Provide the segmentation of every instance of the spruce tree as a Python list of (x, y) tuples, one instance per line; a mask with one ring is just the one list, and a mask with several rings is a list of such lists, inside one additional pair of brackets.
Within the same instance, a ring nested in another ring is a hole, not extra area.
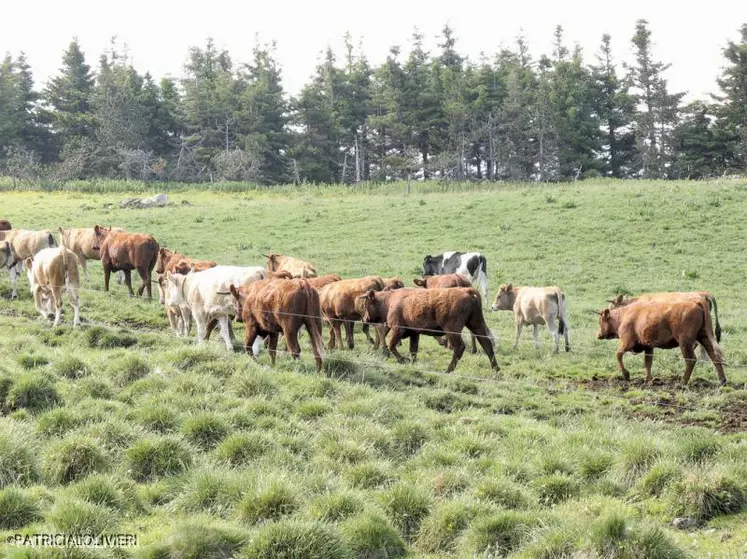
[(727, 151), (724, 163), (725, 167), (743, 173), (747, 168), (747, 24), (743, 24), (740, 30), (740, 42), (729, 41), (723, 51), (727, 64), (717, 81), (721, 94), (713, 96), (717, 104), (715, 111), (717, 118), (717, 125), (716, 132), (723, 140)]

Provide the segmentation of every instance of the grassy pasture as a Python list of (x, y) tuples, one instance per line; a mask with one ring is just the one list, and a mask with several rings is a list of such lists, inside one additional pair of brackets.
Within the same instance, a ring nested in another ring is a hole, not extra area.
[[(485, 313), (490, 327), (498, 337), (501, 374), (494, 376), (484, 355), (465, 355), (452, 376), (443, 374), (451, 354), (423, 337), (418, 364), (401, 366), (370, 351), (359, 333), (355, 351), (328, 352), (325, 376), (316, 377), (306, 337), (300, 364), (283, 356), (273, 370), (265, 353), (255, 362), (240, 354), (230, 355), (216, 342), (200, 348), (171, 336), (158, 302), (131, 300), (118, 284), (106, 295), (99, 263), (90, 263), (91, 282), (81, 291), (81, 315), (88, 324), (73, 332), (67, 307), (63, 326), (55, 329), (37, 318), (24, 276), (20, 281), (21, 300), (11, 302), (7, 273), (0, 274), (0, 543), (14, 533), (89, 531), (138, 534), (138, 547), (119, 550), (124, 557), (334, 557), (468, 557), (478, 555), (528, 557), (695, 557), (747, 553), (747, 296), (743, 287), (747, 182), (608, 182), (545, 186), (511, 185), (448, 188), (433, 184), (372, 186), (356, 191), (342, 186), (241, 191), (229, 185), (210, 192), (174, 188), (169, 208), (119, 210), (126, 183), (82, 192), (2, 191), (0, 216), (23, 228), (112, 225), (154, 234), (162, 245), (225, 264), (262, 264), (261, 252), (282, 252), (313, 261), (321, 273), (401, 275), (409, 285), (426, 254), (456, 249), (482, 251), (487, 257), (491, 299), (500, 283), (562, 286), (568, 301), (573, 352), (552, 356), (549, 332), (541, 331), (541, 350), (533, 348), (531, 329), (525, 328), (520, 349), (511, 352), (514, 334), (511, 313)], [(615, 292), (710, 289), (718, 299), (729, 385), (719, 390), (712, 364), (697, 364), (689, 388), (677, 386), (684, 367), (679, 351), (655, 351), (653, 386), (643, 386), (643, 356), (625, 357), (634, 380), (628, 384), (616, 378), (614, 341), (596, 341), (596, 310)], [(669, 526), (675, 517), (695, 518), (698, 526), (682, 531)], [(9, 547), (9, 556), (30, 556)], [(91, 549), (82, 556), (109, 556)]]

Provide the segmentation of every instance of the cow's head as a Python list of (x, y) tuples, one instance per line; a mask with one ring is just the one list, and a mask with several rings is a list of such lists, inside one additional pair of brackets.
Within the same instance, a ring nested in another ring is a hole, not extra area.
[(238, 286), (230, 285), (229, 290), (230, 294), (234, 297), (235, 301), (236, 309), (236, 320), (239, 322), (243, 322), (243, 303), (246, 293), (245, 294), (246, 289), (245, 286)]
[(500, 286), (493, 305), (492, 304), (491, 310), (495, 311), (502, 310), (512, 310), (517, 296), (513, 290), (513, 284), (504, 284)]
[(432, 275), (438, 275), (438, 269), (437, 258), (433, 256), (429, 255), (424, 258), (423, 267), (423, 276)]
[(165, 272), (166, 266), (170, 259), (173, 254), (173, 251), (165, 247), (160, 247), (156, 261), (155, 272), (162, 275)]
[(294, 279), (291, 273), (285, 270), (274, 272), (268, 272), (268, 279), (280, 279), (287, 280)]
[(378, 323), (384, 321), (379, 311), (376, 298), (376, 291), (370, 289), (365, 295), (361, 296), (356, 299), (356, 310), (361, 314), (363, 322), (368, 323)]
[(631, 302), (632, 302), (632, 299), (622, 294), (620, 294), (615, 297), (606, 301), (609, 303), (608, 309), (613, 309), (625, 306)]
[(611, 310), (607, 308), (599, 312), (599, 330), (597, 334), (597, 339), (612, 339), (618, 337), (617, 326), (616, 322), (613, 318)]
[(420, 278), (417, 278), (413, 279), (413, 284), (418, 287), (426, 288), (427, 286), (427, 281), (425, 278), (421, 279)]
[(102, 244), (108, 235), (111, 231), (111, 226), (107, 228), (96, 225), (94, 227), (94, 244), (92, 247), (93, 250), (99, 250)]
[(264, 254), (261, 255), (267, 258), (267, 263), (266, 267), (269, 272), (277, 272), (279, 265), (279, 260), (280, 254), (272, 253), (268, 255)]
[(185, 302), (184, 284), (186, 276), (179, 274), (172, 274), (168, 271), (166, 274), (168, 296), (167, 297), (168, 305), (173, 306), (177, 306)]
[(398, 277), (392, 277), (390, 278), (386, 278), (382, 281), (384, 281), (384, 286), (383, 291), (390, 291), (399, 289), (404, 288), (404, 283), (402, 279)]
[(34, 281), (33, 266), (33, 257), (27, 257), (24, 261), (24, 265), (26, 269), (27, 276), (29, 283), (31, 292), (33, 295), (35, 285)]

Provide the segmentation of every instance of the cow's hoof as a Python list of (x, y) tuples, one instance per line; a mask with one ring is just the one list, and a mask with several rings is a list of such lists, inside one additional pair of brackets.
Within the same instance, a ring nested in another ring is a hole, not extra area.
[(400, 364), (406, 364), (410, 362), (410, 360), (406, 358), (398, 358), (397, 361)]

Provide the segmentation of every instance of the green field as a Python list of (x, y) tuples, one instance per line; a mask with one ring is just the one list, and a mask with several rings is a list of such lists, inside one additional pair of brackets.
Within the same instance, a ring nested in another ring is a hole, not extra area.
[[(491, 299), (500, 283), (562, 286), (569, 309), (572, 353), (553, 355), (549, 332), (541, 330), (541, 349), (535, 350), (527, 327), (519, 350), (510, 351), (514, 333), (511, 313), (485, 313), (498, 342), (499, 376), (491, 371), (485, 354), (465, 355), (452, 375), (443, 374), (451, 353), (423, 337), (418, 364), (400, 365), (369, 349), (358, 331), (355, 351), (327, 351), (324, 376), (316, 376), (307, 337), (303, 337), (300, 363), (283, 356), (273, 369), (265, 352), (254, 362), (243, 354), (229, 354), (217, 339), (203, 347), (172, 337), (160, 304), (128, 298), (122, 285), (105, 294), (100, 263), (90, 263), (91, 281), (80, 291), (83, 326), (73, 332), (67, 303), (62, 327), (54, 328), (37, 317), (25, 277), (19, 281), (20, 301), (11, 301), (7, 272), (0, 274), (0, 542), (17, 533), (133, 533), (139, 545), (118, 550), (119, 557), (180, 558), (225, 557), (618, 557), (622, 558), (731, 557), (747, 555), (747, 269), (743, 256), (747, 240), (747, 181), (588, 183), (555, 186), (499, 185), (450, 189), (439, 184), (370, 186), (234, 191), (171, 190), (171, 206), (146, 210), (118, 209), (123, 193), (8, 191), (0, 193), (0, 216), (20, 228), (111, 225), (153, 234), (160, 243), (189, 255), (237, 265), (263, 264), (260, 252), (281, 252), (314, 262), (320, 273), (400, 275), (409, 284), (427, 255), (449, 250), (482, 251), (487, 257)], [(633, 381), (624, 383), (615, 370), (616, 341), (596, 341), (596, 317), (591, 313), (617, 292), (712, 290), (718, 301), (728, 384), (719, 390), (713, 365), (699, 362), (687, 389), (678, 385), (684, 366), (679, 350), (654, 352), (654, 384), (643, 386), (643, 356), (626, 356)], [(112, 551), (88, 549), (59, 557), (110, 557)], [(675, 517), (693, 518), (698, 524), (683, 531), (670, 526)], [(37, 557), (30, 551), (7, 547), (10, 557)]]

